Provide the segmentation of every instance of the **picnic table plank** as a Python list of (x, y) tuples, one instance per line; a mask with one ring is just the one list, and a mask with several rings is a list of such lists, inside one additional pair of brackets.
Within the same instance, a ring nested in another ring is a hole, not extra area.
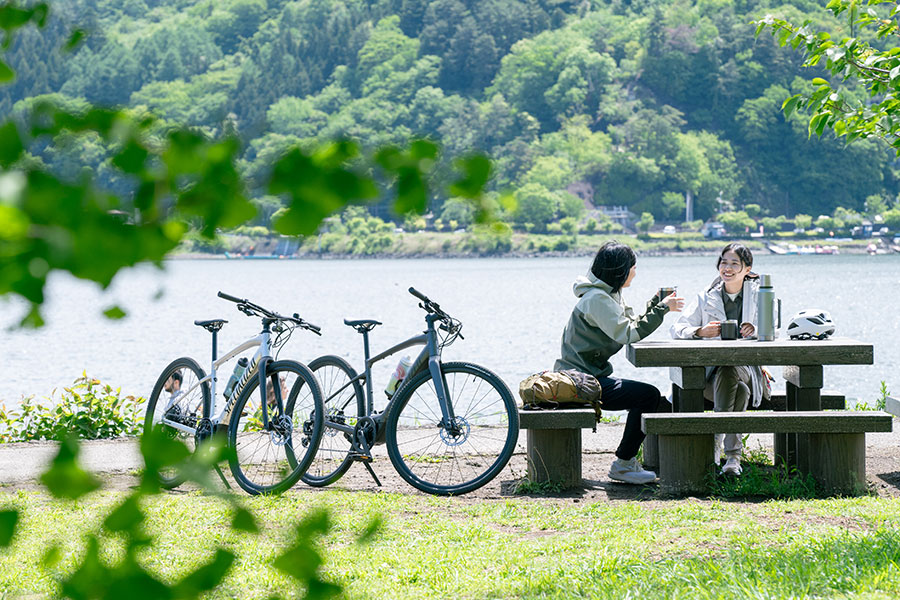
[(873, 364), (874, 358), (872, 345), (845, 338), (829, 338), (824, 340), (810, 340), (806, 341), (785, 339), (763, 342), (755, 340), (666, 340), (637, 342), (626, 347), (626, 357), (636, 367), (674, 367), (752, 365), (822, 365), (827, 364), (840, 365)]

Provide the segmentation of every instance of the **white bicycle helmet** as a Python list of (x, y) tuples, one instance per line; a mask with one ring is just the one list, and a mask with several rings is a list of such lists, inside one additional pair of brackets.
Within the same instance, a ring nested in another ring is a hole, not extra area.
[(805, 309), (794, 315), (789, 324), (787, 330), (788, 335), (792, 339), (823, 339), (834, 333), (835, 327), (830, 315), (828, 312), (820, 309)]

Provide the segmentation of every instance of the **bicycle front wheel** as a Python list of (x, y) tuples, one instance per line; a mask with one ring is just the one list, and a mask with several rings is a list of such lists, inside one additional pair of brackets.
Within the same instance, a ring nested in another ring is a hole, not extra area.
[(302, 477), (302, 481), (312, 486), (319, 487), (327, 486), (341, 478), (351, 466), (351, 434), (338, 428), (343, 427), (354, 428), (359, 417), (364, 416), (365, 412), (363, 391), (354, 369), (343, 359), (337, 356), (327, 355), (315, 359), (308, 364), (322, 387), (325, 409), (325, 427), (319, 448), (309, 469)]
[[(320, 388), (315, 377), (307, 367), (294, 361), (286, 360), (268, 363), (266, 375), (266, 400), (268, 423), (263, 423), (262, 400), (259, 390), (259, 379), (256, 375), (249, 380), (232, 409), (228, 435), (229, 443), (234, 450), (230, 460), (230, 469), (238, 485), (251, 495), (281, 493), (295, 484), (310, 466), (320, 442), (323, 428), (323, 403)], [(276, 395), (281, 395), (284, 411), (280, 413)]]
[[(143, 431), (146, 435), (156, 426), (162, 427), (166, 434), (183, 442), (191, 452), (195, 452), (197, 427), (201, 419), (208, 418), (210, 413), (211, 395), (209, 384), (205, 381), (201, 382), (206, 376), (205, 372), (193, 358), (182, 357), (175, 360), (164, 369), (157, 380), (147, 403)], [(160, 470), (159, 475), (160, 485), (166, 489), (173, 489), (185, 481), (174, 465)]]
[(438, 495), (462, 494), (475, 490), (493, 479), (507, 464), (513, 453), (518, 436), (518, 411), (511, 393), (501, 379), (489, 370), (471, 363), (453, 362), (441, 366), (453, 418), (449, 422), (445, 421), (430, 373), (427, 369), (419, 373), (398, 391), (390, 410), (386, 424), (386, 444), (391, 461), (398, 472), (408, 483), (425, 492)]

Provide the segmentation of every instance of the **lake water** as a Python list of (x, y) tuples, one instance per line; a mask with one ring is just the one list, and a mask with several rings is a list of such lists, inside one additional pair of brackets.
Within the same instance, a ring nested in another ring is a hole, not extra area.
[[(286, 315), (295, 312), (324, 329), (322, 337), (298, 330), (280, 354), (306, 362), (321, 354), (339, 354), (359, 368), (362, 362), (362, 337), (342, 323), (342, 319), (374, 318), (385, 323), (369, 335), (375, 352), (424, 330), (423, 312), (406, 290), (413, 285), (463, 322), (465, 338), (444, 351), (444, 358), (473, 361), (496, 371), (515, 392), (519, 381), (534, 372), (551, 368), (558, 354), (561, 333), (575, 300), (570, 288), (574, 278), (586, 272), (591, 258), (559, 258), (234, 261), (224, 260), (180, 260), (167, 262), (164, 270), (144, 266), (121, 273), (108, 291), (64, 275), (51, 278), (44, 312), (48, 325), (37, 331), (7, 330), (25, 314), (22, 302), (0, 300), (0, 340), (5, 374), (0, 384), (0, 400), (14, 406), (23, 395), (49, 396), (52, 390), (72, 383), (83, 371), (130, 394), (148, 396), (159, 372), (170, 360), (183, 355), (193, 356), (208, 370), (211, 335), (192, 324), (195, 319), (226, 318), (229, 322), (219, 334), (219, 353), (258, 333), (259, 321), (239, 314), (233, 304), (215, 297), (218, 290), (249, 299)], [(825, 387), (871, 402), (878, 397), (882, 379), (895, 394), (900, 393), (900, 255), (777, 256), (757, 255), (754, 271), (771, 274), (776, 291), (783, 301), (785, 320), (804, 307), (830, 310), (840, 335), (875, 344), (875, 365), (825, 367)], [(640, 308), (659, 286), (676, 285), (688, 297), (710, 283), (716, 274), (714, 256), (639, 257), (634, 284), (624, 292), (629, 304)], [(620, 352), (612, 361), (617, 376), (641, 379), (668, 389), (667, 369), (635, 369)], [(383, 361), (375, 371), (375, 389), (383, 388), (399, 356)], [(116, 303), (129, 313), (120, 321), (108, 320), (100, 313)], [(671, 314), (650, 339), (667, 337)]]

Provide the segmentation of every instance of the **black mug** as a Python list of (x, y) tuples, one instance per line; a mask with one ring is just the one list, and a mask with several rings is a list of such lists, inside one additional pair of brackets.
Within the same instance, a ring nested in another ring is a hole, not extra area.
[(659, 299), (662, 300), (676, 292), (676, 287), (663, 287), (659, 288), (658, 295)]
[(734, 340), (738, 338), (739, 333), (739, 329), (737, 320), (726, 320), (721, 322), (721, 327), (720, 336), (722, 340)]

